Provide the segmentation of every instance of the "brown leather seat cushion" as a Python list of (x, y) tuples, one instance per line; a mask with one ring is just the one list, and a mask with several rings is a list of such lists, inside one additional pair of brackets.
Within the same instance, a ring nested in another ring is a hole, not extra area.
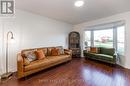
[(61, 55), (59, 56), (47, 56), (46, 59), (41, 60), (37, 60), (32, 62), (28, 65), (24, 67), (24, 71), (26, 72), (27, 71), (33, 70), (39, 68), (47, 66), (60, 61), (65, 60), (71, 57), (69, 56), (71, 55)]

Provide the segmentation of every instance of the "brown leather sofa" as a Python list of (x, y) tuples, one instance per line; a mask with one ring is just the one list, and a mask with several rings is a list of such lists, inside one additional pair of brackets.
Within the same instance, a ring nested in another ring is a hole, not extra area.
[[(17, 68), (18, 78), (22, 78), (34, 73), (35, 73), (44, 69), (46, 69), (56, 65), (60, 64), (64, 62), (70, 61), (72, 58), (72, 51), (67, 49), (62, 49), (64, 50), (64, 54), (63, 55), (55, 56), (51, 56), (50, 53), (50, 49), (54, 47), (49, 47), (47, 48), (40, 48), (30, 49), (22, 50), (21, 53), (18, 54), (17, 61)], [(25, 66), (24, 63), (24, 58), (25, 58), (22, 54), (29, 51), (35, 50), (36, 49), (41, 49), (46, 50), (46, 54), (45, 52), (46, 56), (46, 59), (40, 60), (36, 60), (30, 63), (29, 65)]]

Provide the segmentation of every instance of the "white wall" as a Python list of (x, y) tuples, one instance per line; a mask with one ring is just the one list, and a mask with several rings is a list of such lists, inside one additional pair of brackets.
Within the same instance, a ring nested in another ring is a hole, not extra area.
[[(4, 73), (5, 71), (5, 53), (6, 33), (10, 30), (14, 33), (14, 37), (16, 41), (14, 44), (10, 44), (9, 51), (9, 70), (12, 71), (16, 71), (16, 56), (19, 51), (23, 49), (38, 47), (43, 47), (56, 46), (60, 46), (60, 45), (67, 49), (68, 45), (68, 40), (67, 42), (68, 34), (71, 30), (72, 32), (72, 25), (62, 22), (45, 17), (33, 14), (28, 12), (17, 10), (16, 9), (16, 14), (14, 18), (1, 18), (0, 21), (0, 41), (2, 41), (0, 45), (1, 49), (0, 54), (0, 73)], [(4, 36), (4, 40), (3, 38)]]
[(96, 20), (88, 22), (85, 22), (74, 26), (73, 29), (75, 31), (77, 31), (81, 33), (81, 45), (83, 50), (83, 36), (84, 38), (83, 33), (84, 31), (87, 27), (100, 24), (108, 23), (117, 21), (121, 20), (125, 20), (126, 25), (125, 28), (126, 26), (125, 35), (126, 33), (125, 40), (125, 57), (122, 57), (119, 64), (125, 67), (130, 69), (130, 52), (129, 54), (130, 48), (130, 38), (129, 40), (130, 34), (130, 12), (125, 12), (127, 13), (123, 13), (115, 15), (109, 17)]
[(0, 75), (1, 75), (3, 67), (2, 62), (2, 41), (3, 37), (2, 30), (3, 32), (2, 27), (2, 21), (0, 19), (0, 59), (1, 57), (0, 62)]

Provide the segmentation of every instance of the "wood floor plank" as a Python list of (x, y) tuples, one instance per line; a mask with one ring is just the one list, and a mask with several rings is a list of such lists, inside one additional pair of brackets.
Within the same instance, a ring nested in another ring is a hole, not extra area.
[(11, 78), (11, 79), (4, 81), (3, 80), (0, 84), (0, 86), (130, 86), (130, 70), (117, 66), (112, 66), (108, 64), (96, 61), (90, 60), (86, 60), (79, 58), (73, 58), (73, 60), (69, 62), (64, 63), (60, 65), (42, 71), (34, 74), (22, 79), (18, 80), (17, 77), (16, 73), (15, 72)]

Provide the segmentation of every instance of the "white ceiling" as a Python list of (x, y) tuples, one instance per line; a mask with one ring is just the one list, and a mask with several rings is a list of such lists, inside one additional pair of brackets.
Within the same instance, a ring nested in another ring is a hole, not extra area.
[(57, 20), (64, 21), (71, 24), (78, 24), (84, 22), (93, 20), (109, 16), (119, 13), (126, 12), (126, 11), (130, 11), (130, 0), (83, 0), (85, 1), (85, 5), (83, 7), (79, 8), (75, 7), (74, 4), (74, 2), (77, 0), (16, 0), (16, 8), (31, 12), (35, 13), (52, 18)]

